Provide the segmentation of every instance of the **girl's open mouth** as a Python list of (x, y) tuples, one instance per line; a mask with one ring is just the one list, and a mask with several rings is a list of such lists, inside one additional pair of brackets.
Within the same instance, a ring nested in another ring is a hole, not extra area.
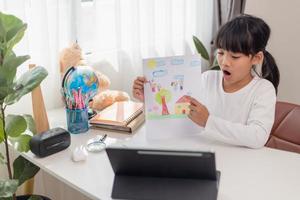
[(230, 72), (226, 70), (222, 70), (224, 74), (225, 75), (230, 76), (232, 74)]

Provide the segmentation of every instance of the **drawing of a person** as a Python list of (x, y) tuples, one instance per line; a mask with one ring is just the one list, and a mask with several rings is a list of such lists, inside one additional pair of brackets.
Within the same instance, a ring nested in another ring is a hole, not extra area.
[(156, 84), (153, 79), (150, 81), (150, 85), (152, 92), (156, 92)]
[(181, 79), (179, 80), (180, 90), (183, 90), (183, 79)]
[(157, 90), (160, 91), (161, 89), (161, 85), (159, 84), (157, 84)]

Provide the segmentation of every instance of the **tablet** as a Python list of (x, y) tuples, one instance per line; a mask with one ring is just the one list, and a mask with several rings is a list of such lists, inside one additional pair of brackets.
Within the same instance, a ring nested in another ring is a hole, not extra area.
[(193, 151), (165, 150), (157, 149), (137, 149), (109, 147), (106, 151), (115, 175), (112, 193), (112, 198), (125, 199), (192, 199), (216, 200), (220, 172), (216, 171), (215, 160), (215, 156), (214, 152)]

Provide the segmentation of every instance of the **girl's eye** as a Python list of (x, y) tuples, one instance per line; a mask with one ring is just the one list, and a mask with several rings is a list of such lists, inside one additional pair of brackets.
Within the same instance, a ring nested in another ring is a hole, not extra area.
[(224, 52), (217, 52), (218, 55), (224, 55)]
[(233, 59), (237, 59), (241, 57), (239, 56), (232, 56)]

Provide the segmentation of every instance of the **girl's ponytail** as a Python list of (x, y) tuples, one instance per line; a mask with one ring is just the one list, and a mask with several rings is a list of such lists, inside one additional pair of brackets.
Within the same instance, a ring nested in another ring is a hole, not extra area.
[(264, 50), (264, 58), (262, 66), (261, 73), (262, 77), (270, 81), (273, 85), (275, 87), (276, 93), (277, 94), (279, 82), (280, 80), (280, 75), (279, 70), (276, 63), (274, 58), (273, 57), (268, 51)]

